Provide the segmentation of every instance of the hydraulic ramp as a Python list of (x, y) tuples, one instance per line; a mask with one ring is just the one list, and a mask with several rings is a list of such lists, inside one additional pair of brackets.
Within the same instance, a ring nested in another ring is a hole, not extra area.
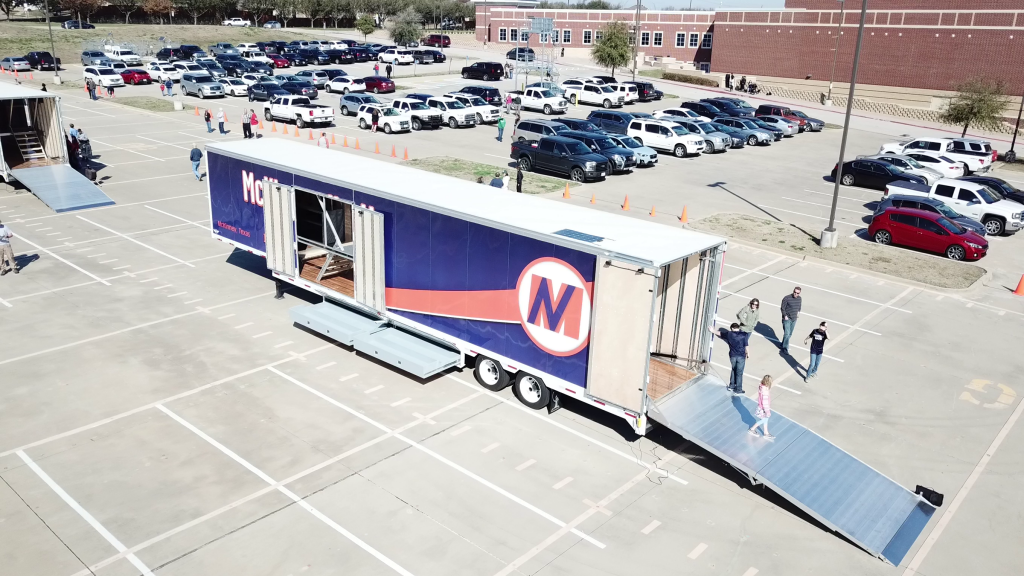
[(55, 164), (28, 168), (18, 168), (10, 171), (10, 175), (20, 182), (56, 213), (115, 204), (98, 186), (67, 164)]
[(391, 325), (385, 320), (375, 318), (327, 301), (319, 304), (292, 308), (288, 313), (294, 322), (422, 379), (427, 378), (449, 368), (457, 366), (461, 360), (461, 354)]
[(718, 379), (707, 375), (698, 377), (690, 386), (650, 405), (649, 414), (651, 418), (725, 461), (748, 476), (753, 483), (764, 484), (831, 529), (841, 534), (873, 555), (898, 566), (936, 510), (931, 504), (804, 427), (776, 412), (772, 412), (769, 427), (776, 440), (771, 441), (749, 435), (746, 430), (755, 423), (756, 402), (742, 396), (732, 396)]

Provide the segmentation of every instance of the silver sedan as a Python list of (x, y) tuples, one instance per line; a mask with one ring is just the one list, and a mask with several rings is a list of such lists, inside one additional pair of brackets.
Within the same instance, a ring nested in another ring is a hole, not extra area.
[(767, 124), (782, 130), (785, 136), (792, 136), (799, 133), (799, 126), (790, 120), (780, 116), (775, 116), (767, 115), (757, 117)]
[(723, 132), (728, 132), (735, 136), (740, 136), (748, 146), (765, 145), (770, 145), (774, 139), (773, 135), (768, 132), (757, 127), (752, 123), (748, 126), (738, 119), (732, 118), (727, 119), (720, 119), (712, 122), (712, 125), (721, 126)]
[(22, 57), (4, 57), (0, 62), (0, 68), (7, 71), (31, 71), (32, 69), (28, 61)]

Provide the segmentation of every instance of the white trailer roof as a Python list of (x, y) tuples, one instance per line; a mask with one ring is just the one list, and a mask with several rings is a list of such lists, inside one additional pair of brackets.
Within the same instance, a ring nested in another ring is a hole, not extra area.
[[(206, 145), (206, 150), (241, 159), (248, 159), (292, 173), (374, 194), (389, 199), (533, 237), (543, 237), (549, 241), (593, 253), (621, 256), (647, 265), (660, 266), (725, 243), (722, 238), (649, 221), (577, 206), (564, 202), (511, 192), (398, 164), (385, 162), (334, 149), (330, 150), (280, 139), (264, 138)], [(564, 230), (600, 237), (601, 241), (587, 241), (555, 233)]]
[(58, 98), (57, 94), (46, 92), (16, 84), (11, 84), (4, 82), (0, 84), (0, 100), (18, 99), (27, 98)]

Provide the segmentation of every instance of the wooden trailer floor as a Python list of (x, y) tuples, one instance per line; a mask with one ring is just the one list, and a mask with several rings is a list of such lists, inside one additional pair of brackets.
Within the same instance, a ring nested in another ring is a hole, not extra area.
[(330, 276), (322, 278), (318, 283), (316, 279), (326, 260), (326, 256), (321, 256), (303, 262), (300, 272), (300, 276), (304, 279), (321, 285), (344, 295), (354, 298), (354, 287), (353, 270), (350, 268)]
[(649, 383), (647, 389), (647, 394), (652, 400), (656, 401), (668, 394), (696, 376), (696, 374), (679, 365), (652, 357), (649, 362)]

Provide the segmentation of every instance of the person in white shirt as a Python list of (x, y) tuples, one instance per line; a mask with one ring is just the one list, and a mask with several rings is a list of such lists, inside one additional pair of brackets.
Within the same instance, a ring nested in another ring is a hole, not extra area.
[(222, 108), (220, 108), (217, 115), (217, 119), (219, 124), (219, 128), (220, 134), (227, 134), (224, 128), (225, 118), (225, 114)]
[(0, 222), (0, 276), (6, 275), (12, 268), (15, 274), (19, 274), (20, 270), (16, 263), (10, 240), (14, 236), (10, 229)]
[(510, 176), (507, 170), (506, 170), (502, 178), (502, 188), (503, 190), (507, 190), (509, 189), (508, 185), (510, 180)]
[(329, 148), (329, 143), (325, 132), (321, 132), (321, 134), (317, 142), (317, 146), (321, 148)]

